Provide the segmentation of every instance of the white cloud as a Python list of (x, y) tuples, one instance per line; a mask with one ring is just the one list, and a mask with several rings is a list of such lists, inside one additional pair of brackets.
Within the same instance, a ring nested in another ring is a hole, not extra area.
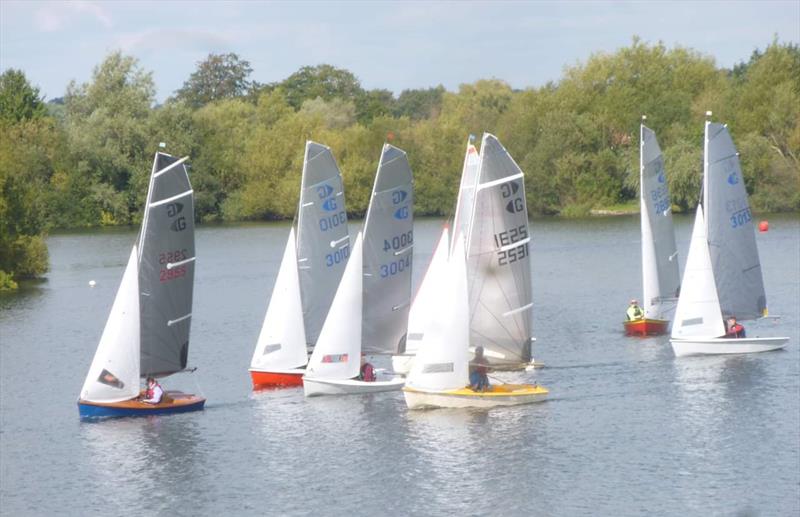
[(218, 31), (201, 29), (159, 28), (122, 34), (118, 37), (117, 46), (126, 52), (174, 50), (200, 50), (206, 52), (218, 51), (229, 48), (236, 35), (228, 31)]
[(113, 21), (109, 12), (101, 3), (83, 0), (68, 2), (44, 2), (34, 13), (34, 25), (41, 32), (54, 32), (88, 19), (96, 22), (106, 28), (113, 28)]

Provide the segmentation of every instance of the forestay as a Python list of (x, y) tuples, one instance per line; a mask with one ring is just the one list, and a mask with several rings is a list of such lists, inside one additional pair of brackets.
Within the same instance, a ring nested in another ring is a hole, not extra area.
[(362, 288), (363, 268), (361, 235), (359, 232), (353, 247), (353, 255), (347, 265), (331, 306), (308, 364), (305, 376), (311, 378), (340, 379), (354, 379), (360, 372), (360, 362), (362, 322)]
[(725, 334), (725, 328), (720, 311), (719, 305), (707, 240), (703, 207), (699, 204), (697, 211), (683, 278), (683, 287), (676, 310), (671, 337), (680, 339), (721, 337)]
[(654, 132), (641, 124), (640, 182), (643, 279), (644, 303), (645, 317), (663, 319), (667, 307), (671, 307), (679, 293), (680, 281), (676, 244), (673, 227), (670, 194), (665, 174), (663, 156)]
[(456, 244), (447, 264), (442, 287), (438, 292), (438, 310), (435, 318), (431, 318), (425, 331), (421, 346), (405, 385), (414, 388), (440, 391), (463, 388), (469, 384), (468, 362), (469, 358), (469, 315), (466, 265), (464, 251), (463, 237), (459, 235), (455, 239)]
[(766, 308), (766, 298), (750, 207), (736, 149), (725, 125), (707, 121), (705, 128), (705, 144), (704, 207), (707, 219), (707, 227), (710, 255), (722, 313), (726, 316), (734, 316), (740, 319), (753, 319), (764, 315)]
[(139, 359), (140, 349), (138, 266), (137, 247), (134, 245), (97, 349), (81, 391), (81, 399), (88, 402), (112, 403), (126, 400), (136, 397), (139, 393)]
[(297, 252), (306, 341), (312, 346), (317, 340), (345, 268), (350, 251), (344, 193), (341, 175), (333, 155), (328, 147), (308, 140), (306, 145), (298, 213)]
[(386, 354), (403, 353), (405, 349), (411, 291), (411, 280), (413, 248), (413, 198), (412, 175), (405, 152), (389, 144), (384, 144), (365, 223), (363, 235), (364, 258), (364, 299), (362, 337), (362, 352), (373, 354)]
[[(475, 193), (475, 184), (477, 180), (478, 169), (480, 164), (480, 157), (475, 147), (470, 143), (468, 143), (462, 171), (457, 202), (453, 224), (453, 236), (458, 235), (467, 236), (469, 233), (469, 228), (470, 218), (473, 210)], [(451, 244), (451, 250), (455, 247), (455, 240)]]
[(496, 364), (517, 364), (530, 361), (532, 298), (528, 222), (523, 173), (499, 141), (492, 134), (484, 134), (480, 152), (480, 162), (477, 185), (468, 241), (468, 274), (470, 319), (470, 343), (474, 346), (484, 346), (488, 357)]
[(411, 305), (408, 320), (408, 331), (406, 352), (415, 353), (421, 345), (424, 335), (432, 320), (438, 318), (438, 312), (441, 304), (440, 297), (446, 288), (449, 248), (448, 230), (445, 226), (435, 249), (433, 256)]
[(295, 231), (292, 227), (288, 239), (262, 327), (251, 362), (251, 368), (258, 369), (270, 368), (275, 369), (290, 369), (304, 366), (307, 362), (307, 355), (297, 263)]
[(157, 153), (153, 165), (139, 244), (139, 277), (141, 324), (141, 375), (166, 375), (183, 370), (187, 363), (191, 320), (195, 253), (193, 193), (184, 161), (163, 153)]

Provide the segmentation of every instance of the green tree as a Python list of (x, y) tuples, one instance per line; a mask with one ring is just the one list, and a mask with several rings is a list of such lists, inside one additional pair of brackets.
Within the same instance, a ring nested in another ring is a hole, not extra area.
[(197, 69), (176, 93), (175, 100), (186, 102), (192, 108), (199, 108), (213, 101), (241, 97), (247, 95), (254, 85), (249, 79), (252, 69), (249, 62), (242, 59), (235, 53), (219, 54), (210, 53), (207, 58), (197, 64)]
[(282, 90), (288, 104), (297, 110), (302, 106), (303, 102), (319, 97), (326, 101), (335, 98), (354, 101), (364, 93), (357, 78), (350, 71), (339, 69), (327, 64), (323, 64), (315, 66), (306, 66), (291, 75), (283, 81), (272, 86)]
[(0, 120), (8, 122), (16, 122), (45, 116), (47, 112), (43, 99), (39, 96), (39, 89), (30, 84), (22, 71), (8, 68), (0, 77)]
[(419, 120), (436, 117), (441, 110), (443, 95), (444, 97), (445, 89), (441, 84), (435, 88), (403, 90), (394, 104), (393, 114), (398, 117), (406, 116), (414, 120)]
[(114, 52), (95, 68), (91, 82), (78, 86), (74, 81), (69, 85), (65, 96), (66, 126), (70, 145), (79, 169), (90, 176), (93, 184), (102, 184), (108, 186), (97, 189), (96, 203), (103, 202), (103, 221), (111, 223), (129, 223), (140, 210), (146, 194), (152, 154), (149, 120), (154, 102), (155, 89), (151, 73), (143, 71), (135, 58)]

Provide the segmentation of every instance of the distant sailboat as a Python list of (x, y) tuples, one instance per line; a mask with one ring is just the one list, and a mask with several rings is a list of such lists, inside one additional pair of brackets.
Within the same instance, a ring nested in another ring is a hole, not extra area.
[(480, 152), (480, 160), (467, 241), (467, 258), (470, 314), (470, 343), (472, 347), (483, 346), (494, 367), (521, 368), (533, 365), (532, 350), (532, 292), (529, 244), (530, 239), (523, 173), (510, 155), (495, 136), (484, 132)]
[(643, 124), (640, 127), (640, 203), (644, 318), (624, 322), (625, 332), (629, 335), (654, 335), (666, 333), (669, 322), (667, 313), (674, 308), (680, 288), (680, 277), (672, 218), (670, 194), (665, 174), (663, 157), (654, 132)]
[(438, 310), (436, 318), (431, 319), (423, 338), (423, 343), (415, 360), (403, 391), (405, 400), (409, 409), (440, 408), (488, 407), (524, 404), (544, 400), (548, 393), (547, 389), (538, 385), (516, 384), (493, 384), (488, 390), (477, 392), (469, 388), (469, 357), (470, 333), (466, 262), (464, 252), (464, 240), (460, 235), (454, 238), (455, 246), (449, 260), (442, 286), (438, 293)]
[(333, 155), (328, 147), (308, 140), (306, 144), (298, 213), (297, 232), (292, 228), (284, 252), (278, 275), (251, 362), (249, 371), (255, 388), (301, 385), (308, 357), (307, 347), (312, 347), (316, 342), (348, 260), (350, 248), (342, 179)]
[(304, 391), (307, 396), (361, 393), (401, 389), (404, 379), (392, 377), (386, 380), (366, 381), (358, 380), (361, 353), (394, 355), (405, 350), (410, 297), (413, 244), (413, 206), (412, 175), (405, 152), (386, 143), (383, 148), (363, 231), (357, 239), (347, 266), (303, 379)]
[(95, 418), (176, 413), (203, 409), (205, 399), (199, 396), (168, 390), (160, 403), (150, 404), (139, 401), (140, 389), (139, 378), (149, 376), (164, 377), (187, 369), (195, 258), (193, 192), (189, 181), (184, 158), (180, 159), (158, 152), (154, 160), (139, 238), (133, 248), (108, 319), (78, 401), (80, 417)]
[(740, 320), (754, 319), (767, 314), (766, 298), (750, 208), (736, 149), (725, 125), (705, 121), (703, 197), (698, 207), (685, 271), (670, 341), (676, 356), (760, 352), (782, 348), (789, 339), (785, 337), (772, 338), (768, 337), (725, 338), (726, 330), (723, 318), (733, 316)]

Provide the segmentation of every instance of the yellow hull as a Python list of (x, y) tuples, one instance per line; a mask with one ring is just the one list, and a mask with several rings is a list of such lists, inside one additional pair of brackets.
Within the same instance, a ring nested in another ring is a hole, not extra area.
[(500, 384), (491, 386), (488, 391), (478, 392), (474, 391), (468, 387), (444, 391), (426, 390), (405, 386), (403, 390), (405, 399), (409, 409), (436, 408), (485, 408), (516, 405), (538, 402), (546, 399), (549, 392), (546, 388), (537, 385), (519, 384)]

